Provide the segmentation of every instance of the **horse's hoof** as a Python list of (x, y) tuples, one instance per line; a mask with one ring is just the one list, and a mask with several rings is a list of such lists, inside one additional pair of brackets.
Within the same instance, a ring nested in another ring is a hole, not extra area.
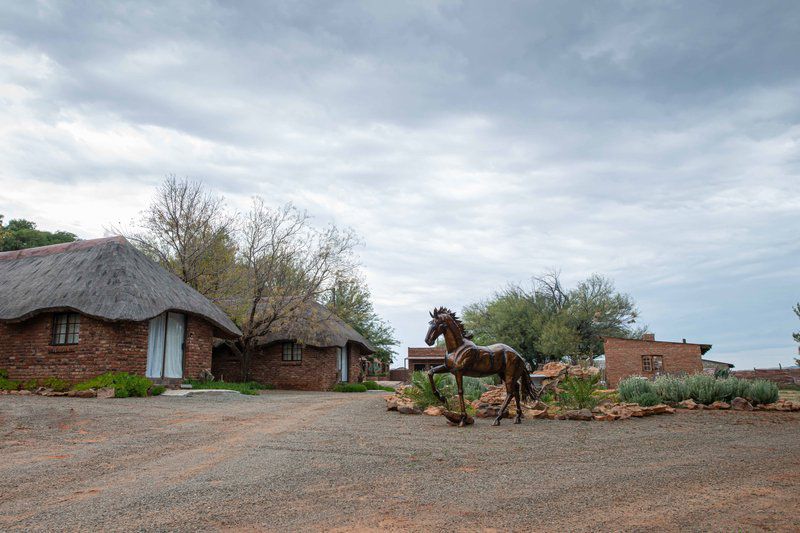
[(519, 418), (515, 418), (513, 423), (515, 424), (519, 424), (521, 423), (521, 419)]
[(498, 426), (500, 425), (500, 421), (499, 420), (495, 420), (492, 424), (492, 426)]

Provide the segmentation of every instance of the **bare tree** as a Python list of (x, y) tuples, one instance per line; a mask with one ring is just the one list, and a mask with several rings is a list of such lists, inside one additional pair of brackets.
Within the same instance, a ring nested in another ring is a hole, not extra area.
[(239, 259), (246, 282), (246, 294), (238, 311), (243, 334), (238, 342), (227, 343), (231, 349), (241, 357), (244, 377), (248, 379), (251, 352), (258, 337), (268, 335), (279, 323), (293, 320), (310, 302), (315, 301), (338, 279), (351, 276), (357, 268), (353, 251), (359, 241), (352, 231), (339, 229), (334, 224), (320, 230), (311, 225), (309, 215), (290, 204), (275, 208), (267, 206), (261, 198), (254, 198), (251, 211), (245, 217), (240, 232)]
[(152, 203), (144, 213), (139, 224), (141, 230), (126, 236), (140, 249), (191, 286), (208, 297), (218, 300), (229, 293), (234, 279), (233, 275), (236, 247), (234, 238), (235, 218), (226, 213), (223, 197), (210, 193), (200, 182), (168, 175), (160, 186)]

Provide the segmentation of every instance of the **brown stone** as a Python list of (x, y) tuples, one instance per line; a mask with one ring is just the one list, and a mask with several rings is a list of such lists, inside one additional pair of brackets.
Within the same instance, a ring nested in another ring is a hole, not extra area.
[(593, 416), (592, 412), (588, 409), (581, 409), (579, 410), (571, 410), (564, 412), (565, 418), (569, 420), (575, 420), (584, 421), (593, 420)]
[(87, 389), (89, 390), (76, 391), (75, 397), (82, 398), (91, 398), (96, 397), (96, 393), (97, 394), (95, 389)]
[(441, 416), (444, 412), (445, 411), (444, 407), (440, 406), (428, 406), (423, 412), (423, 414), (431, 416)]
[(23, 389), (24, 390), (19, 390), (18, 393), (20, 395), (30, 395), (32, 394), (31, 391)]
[(535, 374), (540, 374), (552, 379), (559, 377), (567, 373), (568, 367), (567, 365), (562, 363), (556, 362), (549, 362), (542, 367), (542, 369), (536, 371)]
[(506, 395), (506, 390), (504, 385), (498, 385), (490, 388), (485, 392), (481, 396), (477, 401), (480, 403), (494, 405), (500, 406), (505, 401)]
[(104, 387), (106, 388), (101, 388), (96, 391), (96, 397), (100, 399), (107, 399), (115, 397), (115, 387)]
[(397, 411), (398, 401), (398, 399), (396, 395), (389, 395), (384, 397), (387, 403), (387, 411)]
[(737, 397), (732, 400), (731, 404), (731, 408), (734, 410), (752, 411), (753, 407), (751, 403), (745, 399), (740, 397)]
[(730, 405), (726, 402), (722, 401), (716, 401), (714, 402), (707, 407), (710, 409), (721, 410), (730, 409)]
[(698, 404), (691, 399), (687, 399), (678, 403), (678, 406), (685, 409), (695, 410), (700, 408)]

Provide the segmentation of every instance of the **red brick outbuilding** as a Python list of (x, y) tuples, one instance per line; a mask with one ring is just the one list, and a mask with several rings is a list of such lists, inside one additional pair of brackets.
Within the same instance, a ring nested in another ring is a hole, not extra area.
[(606, 380), (609, 387), (616, 387), (620, 380), (630, 376), (636, 375), (652, 378), (662, 374), (689, 374), (702, 372), (703, 368), (701, 357), (711, 349), (711, 345), (682, 342), (656, 341), (653, 333), (643, 334), (642, 339), (634, 339), (610, 337), (604, 337), (605, 366)]
[(146, 376), (156, 381), (170, 382), (195, 377), (203, 370), (211, 368), (213, 337), (234, 338), (242, 334), (225, 313), (206, 298), (145, 256), (122, 237), (111, 237), (0, 253), (0, 368), (7, 371), (11, 379), (24, 380), (54, 377), (76, 382), (110, 371), (122, 371)]

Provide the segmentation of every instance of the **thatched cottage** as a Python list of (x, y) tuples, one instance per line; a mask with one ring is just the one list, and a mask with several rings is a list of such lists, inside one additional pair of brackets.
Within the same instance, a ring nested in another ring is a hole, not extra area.
[(10, 378), (21, 380), (54, 376), (74, 382), (86, 379), (108, 371), (122, 371), (144, 375), (158, 382), (196, 377), (202, 370), (211, 368), (213, 337), (236, 338), (242, 333), (222, 310), (178, 278), (152, 261), (120, 236), (0, 253), (0, 368), (8, 371)]
[[(273, 385), (280, 389), (327, 390), (339, 382), (357, 382), (370, 371), (368, 356), (376, 352), (371, 343), (340, 318), (323, 306), (315, 302), (304, 305), (290, 320), (282, 320), (272, 327), (270, 333), (256, 339), (256, 348), (250, 362), (249, 379)], [(242, 360), (223, 343), (218, 342), (214, 352), (212, 371), (216, 377), (229, 381), (240, 381), (244, 379), (242, 375)]]

